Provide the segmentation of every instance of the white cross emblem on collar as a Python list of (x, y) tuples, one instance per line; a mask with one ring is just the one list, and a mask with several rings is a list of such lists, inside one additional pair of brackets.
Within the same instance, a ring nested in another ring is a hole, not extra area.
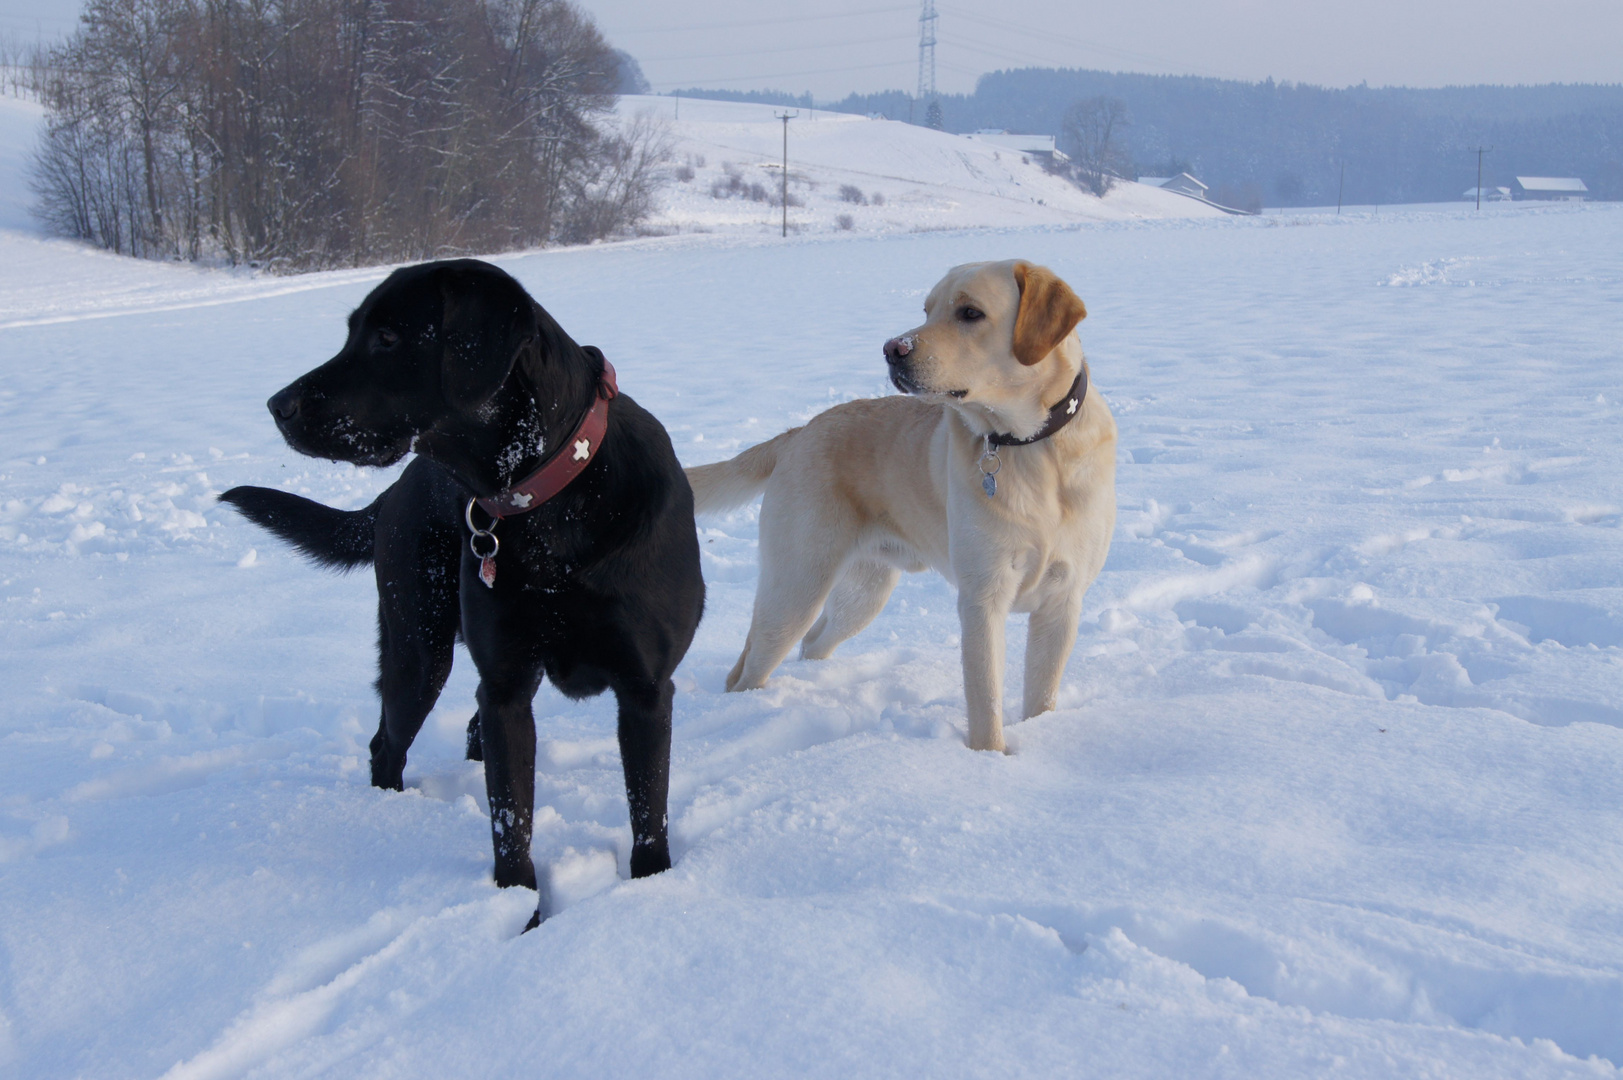
[(1069, 399), (1067, 410), (1067, 415), (1074, 415), (1076, 412), (1079, 404), (1076, 398)]
[(579, 461), (588, 459), (590, 455), (590, 440), (583, 438), (574, 442), (573, 460)]

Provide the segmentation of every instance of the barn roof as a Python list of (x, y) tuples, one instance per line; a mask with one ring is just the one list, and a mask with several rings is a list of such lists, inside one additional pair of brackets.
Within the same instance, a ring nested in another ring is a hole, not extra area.
[(1550, 177), (1516, 176), (1516, 182), (1525, 190), (1583, 193), (1589, 191), (1581, 179), (1569, 177)]

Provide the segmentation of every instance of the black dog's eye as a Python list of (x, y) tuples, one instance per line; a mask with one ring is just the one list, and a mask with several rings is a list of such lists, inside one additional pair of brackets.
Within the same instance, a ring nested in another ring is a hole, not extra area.
[(985, 314), (980, 310), (970, 306), (964, 306), (959, 309), (957, 313), (959, 319), (966, 322), (975, 322), (985, 318)]
[(381, 347), (387, 349), (392, 349), (399, 341), (399, 335), (391, 329), (384, 328), (378, 330), (375, 337), (376, 343)]

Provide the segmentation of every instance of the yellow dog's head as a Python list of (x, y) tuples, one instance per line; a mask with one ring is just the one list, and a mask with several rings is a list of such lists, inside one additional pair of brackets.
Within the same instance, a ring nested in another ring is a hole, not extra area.
[(994, 430), (1025, 438), (1037, 432), (1047, 418), (1049, 406), (1066, 392), (1084, 362), (1074, 330), (1086, 314), (1085, 306), (1065, 282), (1047, 268), (1019, 260), (965, 264), (951, 269), (925, 298), (925, 323), (887, 342), (884, 349), (893, 384), (906, 393), (939, 400), (960, 410), (978, 430)]

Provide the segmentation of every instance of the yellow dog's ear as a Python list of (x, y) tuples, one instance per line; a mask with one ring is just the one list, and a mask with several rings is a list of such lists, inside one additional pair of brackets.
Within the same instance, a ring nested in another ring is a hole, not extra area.
[(1020, 303), (1013, 335), (1013, 353), (1020, 363), (1029, 366), (1039, 362), (1064, 340), (1086, 315), (1085, 306), (1066, 283), (1045, 267), (1021, 261), (1014, 263), (1013, 272), (1020, 294)]

